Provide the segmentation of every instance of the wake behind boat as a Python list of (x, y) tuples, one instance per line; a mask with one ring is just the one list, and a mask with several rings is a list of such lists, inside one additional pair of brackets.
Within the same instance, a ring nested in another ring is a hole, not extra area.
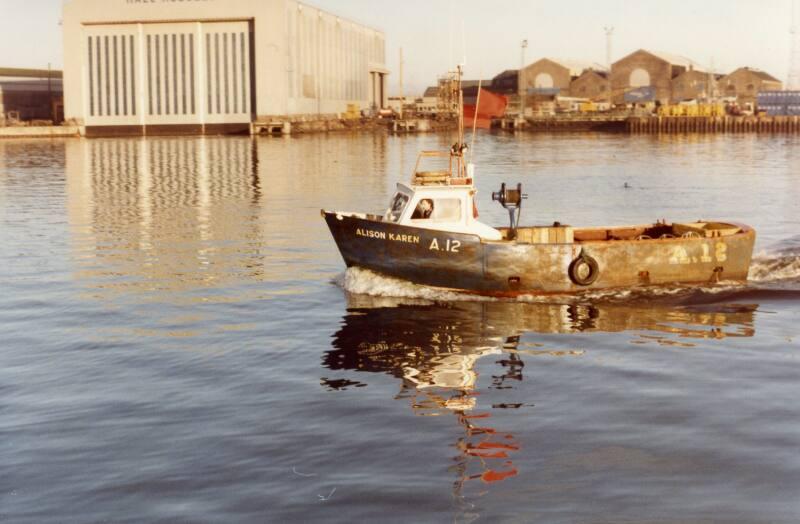
[[(666, 284), (706, 284), (721, 281), (746, 281), (755, 239), (755, 231), (746, 225), (716, 221), (685, 223), (656, 222), (642, 225), (582, 228), (559, 224), (519, 227), (518, 222), (524, 195), (520, 184), (512, 190), (503, 186), (491, 196), (509, 211), (509, 227), (492, 227), (478, 220), (472, 165), (466, 163), (461, 119), (458, 140), (449, 152), (421, 152), (409, 185), (399, 183), (387, 209), (382, 215), (335, 211), (321, 211), (347, 266), (364, 268), (386, 275), (429, 286), (489, 296), (514, 296), (534, 294), (571, 293), (587, 290)], [(425, 164), (438, 160), (440, 165), (430, 170)]]

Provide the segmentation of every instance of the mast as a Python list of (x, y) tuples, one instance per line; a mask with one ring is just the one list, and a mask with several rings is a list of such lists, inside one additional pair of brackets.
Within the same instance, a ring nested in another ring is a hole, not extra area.
[(404, 48), (400, 47), (399, 52), (399, 82), (400, 100), (399, 117), (401, 121), (403, 118), (404, 101), (403, 84), (403, 68), (404, 64), (403, 57), (403, 49)]
[(462, 84), (462, 76), (463, 74), (462, 67), (459, 63), (457, 70), (458, 108), (458, 113), (459, 117), (458, 122), (458, 142), (454, 147), (457, 158), (457, 177), (463, 178), (466, 177), (466, 167), (464, 163), (464, 153), (466, 146), (464, 136), (464, 104)]
[(457, 79), (459, 120), (458, 123), (458, 143), (459, 149), (464, 142), (464, 126), (463, 107), (464, 109), (463, 100), (462, 77), (462, 69), (460, 64), (457, 69)]

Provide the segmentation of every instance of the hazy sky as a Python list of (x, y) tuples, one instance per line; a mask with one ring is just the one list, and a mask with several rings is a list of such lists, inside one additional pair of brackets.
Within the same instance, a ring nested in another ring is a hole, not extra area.
[[(614, 26), (613, 58), (617, 59), (639, 48), (650, 49), (683, 55), (707, 67), (713, 63), (715, 70), (723, 73), (744, 65), (760, 68), (783, 80), (788, 76), (792, 0), (560, 0), (306, 0), (310, 4), (383, 30), (387, 37), (387, 64), (394, 74), (398, 68), (398, 48), (404, 48), (406, 91), (417, 91), (435, 82), (435, 78), (453, 63), (466, 57), (467, 77), (491, 77), (503, 69), (519, 67), (521, 39), (528, 39), (527, 64), (541, 57), (588, 60), (604, 63), (606, 50), (603, 26)], [(48, 63), (59, 69), (63, 62), (60, 20), (62, 0), (0, 0), (0, 66), (46, 68)], [(398, 74), (390, 77), (391, 92), (396, 91)]]

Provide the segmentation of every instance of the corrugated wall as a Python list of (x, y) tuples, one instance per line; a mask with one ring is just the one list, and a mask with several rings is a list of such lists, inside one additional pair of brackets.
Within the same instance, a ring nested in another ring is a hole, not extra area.
[(355, 23), (298, 3), (289, 2), (287, 9), (287, 46), (289, 96), (297, 112), (330, 112), (343, 111), (346, 103), (360, 103), (363, 107), (371, 103), (372, 91), (370, 72), (373, 64), (383, 64), (385, 59), (385, 41), (382, 33)]

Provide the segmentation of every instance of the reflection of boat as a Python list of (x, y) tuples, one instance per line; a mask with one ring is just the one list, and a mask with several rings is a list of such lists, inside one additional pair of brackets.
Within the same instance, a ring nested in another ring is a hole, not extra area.
[[(347, 212), (322, 212), (346, 265), (360, 267), (425, 285), (495, 296), (575, 292), (580, 290), (674, 283), (707, 283), (722, 280), (746, 281), (756, 234), (749, 226), (713, 221), (690, 223), (669, 223), (662, 221), (651, 224), (619, 227), (577, 228), (557, 223), (547, 226), (517, 227), (523, 195), (520, 184), (514, 189), (503, 187), (492, 196), (510, 212), (510, 227), (493, 228), (477, 220), (476, 193), (472, 165), (466, 162), (462, 117), (457, 141), (447, 153), (422, 152), (409, 185), (400, 183), (385, 212), (381, 215)], [(426, 164), (439, 160), (433, 168)]]
[[(350, 309), (343, 328), (335, 335), (335, 346), (340, 350), (326, 358), (327, 367), (365, 371), (383, 371), (398, 375), (399, 366), (393, 364), (393, 354), (409, 365), (426, 370), (442, 355), (430, 352), (444, 347), (452, 349), (454, 340), (465, 358), (501, 352), (520, 353), (517, 342), (509, 351), (508, 341), (524, 333), (553, 334), (630, 332), (635, 338), (643, 334), (652, 340), (670, 345), (682, 340), (750, 337), (754, 335), (754, 314), (758, 307), (754, 304), (732, 303), (693, 305), (675, 305), (669, 298), (632, 300), (628, 303), (565, 303), (470, 302), (442, 305), (425, 304), (423, 300), (406, 306), (407, 299), (348, 295)], [(522, 353), (553, 355), (557, 352), (536, 350)], [(427, 351), (420, 352), (419, 348), (428, 347)]]
[[(348, 311), (333, 338), (332, 348), (323, 354), (322, 363), (333, 375), (322, 379), (323, 386), (336, 390), (369, 386), (369, 374), (387, 374), (398, 379), (401, 388), (396, 398), (407, 401), (417, 415), (451, 415), (463, 429), (463, 436), (454, 444), (459, 453), (453, 470), (458, 474), (455, 486), (459, 496), (463, 487), (472, 480), (488, 483), (504, 480), (517, 474), (514, 457), (522, 451), (515, 436), (494, 426), (502, 425), (492, 416), (497, 410), (522, 409), (530, 405), (517, 396), (515, 385), (524, 380), (525, 360), (530, 364), (538, 358), (579, 358), (585, 352), (551, 348), (547, 344), (525, 340), (527, 334), (602, 332), (629, 332), (631, 342), (653, 342), (663, 345), (684, 345), (693, 338), (747, 337), (753, 335), (754, 305), (732, 304), (676, 307), (670, 304), (621, 305), (609, 304), (530, 304), (511, 302), (468, 302), (437, 304), (361, 295), (348, 295)], [(495, 366), (490, 376), (480, 380), (478, 367)]]
[[(480, 358), (490, 355), (498, 356), (508, 346), (514, 346), (517, 337), (504, 338), (475, 329), (473, 319), (456, 309), (428, 306), (374, 307), (356, 308), (349, 310), (343, 326), (334, 336), (334, 349), (325, 354), (323, 364), (331, 370), (355, 370), (360, 372), (387, 373), (401, 379), (401, 389), (396, 398), (407, 400), (415, 413), (422, 416), (452, 415), (463, 429), (463, 436), (453, 445), (459, 452), (454, 469), (458, 472), (457, 491), (469, 480), (479, 480), (485, 483), (498, 482), (518, 474), (511, 457), (520, 449), (514, 436), (492, 427), (492, 413), (486, 407), (501, 409), (522, 407), (511, 403), (480, 407), (476, 393), (479, 377), (475, 367)], [(522, 380), (523, 363), (519, 355), (510, 355), (507, 359), (496, 358), (504, 372), (492, 375), (492, 387), (506, 390), (505, 381)], [(321, 383), (333, 389), (363, 386), (359, 381), (324, 378)]]

